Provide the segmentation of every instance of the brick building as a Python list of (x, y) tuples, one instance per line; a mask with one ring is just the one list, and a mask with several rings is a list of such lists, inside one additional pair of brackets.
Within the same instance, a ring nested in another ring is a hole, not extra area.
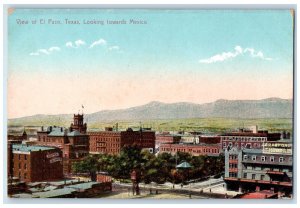
[(252, 148), (257, 149), (261, 149), (264, 142), (271, 141), (277, 141), (281, 139), (281, 133), (268, 133), (268, 131), (259, 131), (258, 132), (257, 127), (253, 129), (255, 130), (249, 130), (241, 129), (237, 132), (226, 133), (221, 135), (221, 142), (223, 150), (230, 149), (235, 146), (237, 149), (249, 148), (248, 149)]
[(219, 156), (222, 151), (220, 144), (211, 144), (201, 143), (197, 144), (177, 143), (165, 143), (160, 145), (160, 153), (166, 152), (168, 153), (175, 154), (178, 152), (184, 152), (189, 153), (194, 156), (204, 155), (213, 156)]
[(264, 143), (260, 149), (245, 149), (241, 150), (237, 148), (233, 148), (225, 151), (225, 180), (228, 189), (238, 190), (241, 192), (253, 191), (268, 190), (275, 191), (280, 195), (284, 194), (288, 195), (292, 193), (292, 187), (293, 175), (292, 171), (293, 167), (292, 160), (293, 162), (292, 153), (292, 142), (282, 141)]
[(64, 173), (70, 173), (71, 169), (72, 163), (81, 159), (89, 154), (89, 137), (86, 133), (86, 127), (87, 129), (86, 123), (83, 123), (83, 115), (77, 114), (79, 115), (74, 115), (74, 121), (68, 129), (61, 127), (51, 126), (46, 128), (42, 127), (41, 131), (37, 131), (37, 144), (45, 146), (57, 147), (61, 149), (63, 153), (64, 165)]
[(56, 180), (63, 179), (63, 172), (62, 153), (60, 149), (51, 147), (37, 146), (29, 146), (22, 144), (14, 144), (10, 143), (8, 146), (8, 150), (11, 156), (8, 159), (8, 164), (13, 165), (8, 167), (9, 173), (9, 177), (17, 177), (21, 181), (30, 182), (43, 181)]
[(22, 141), (26, 141), (27, 139), (27, 134), (25, 130), (21, 131), (23, 132), (9, 132), (7, 138), (9, 140)]
[(181, 140), (181, 135), (175, 134), (171, 134), (168, 132), (165, 132), (157, 134), (156, 133), (155, 146), (156, 151), (154, 152), (159, 152), (160, 150), (160, 145), (164, 143), (179, 143)]
[(155, 146), (155, 131), (141, 129), (137, 131), (134, 131), (130, 128), (125, 131), (115, 131), (107, 128), (106, 131), (88, 132), (90, 144), (89, 145), (90, 149), (90, 153), (100, 153), (115, 154), (119, 154), (124, 146), (129, 145), (136, 145), (142, 148), (148, 148), (154, 150)]

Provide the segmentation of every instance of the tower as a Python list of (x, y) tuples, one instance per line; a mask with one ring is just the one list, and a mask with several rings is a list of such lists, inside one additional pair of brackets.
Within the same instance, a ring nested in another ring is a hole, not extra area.
[(78, 130), (80, 133), (85, 134), (87, 129), (87, 124), (85, 123), (83, 123), (83, 118), (84, 120), (83, 114), (74, 114), (73, 119), (74, 124), (73, 122), (70, 127), (71, 131), (76, 130)]

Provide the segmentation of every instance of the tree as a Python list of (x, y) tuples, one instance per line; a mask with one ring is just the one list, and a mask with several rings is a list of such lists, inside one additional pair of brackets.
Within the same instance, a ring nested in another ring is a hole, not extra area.
[(96, 181), (96, 173), (99, 169), (98, 162), (96, 157), (92, 155), (90, 155), (88, 156), (82, 160), (73, 164), (72, 168), (75, 173), (88, 173), (91, 178), (92, 181)]

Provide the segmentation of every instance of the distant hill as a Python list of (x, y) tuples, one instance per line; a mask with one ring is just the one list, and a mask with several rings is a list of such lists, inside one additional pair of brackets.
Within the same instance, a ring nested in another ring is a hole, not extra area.
[[(140, 121), (144, 120), (163, 119), (199, 118), (246, 118), (250, 119), (261, 118), (292, 118), (293, 112), (293, 102), (291, 99), (269, 98), (268, 99), (256, 100), (226, 100), (222, 99), (211, 103), (201, 104), (197, 104), (185, 102), (173, 103), (165, 103), (154, 101), (144, 105), (125, 109), (115, 110), (106, 110), (88, 114), (85, 117), (89, 123), (105, 121), (127, 120)], [(39, 123), (48, 123), (56, 122), (56, 125), (66, 122), (70, 123), (72, 120), (72, 114), (63, 114), (61, 115), (37, 115), (13, 119), (8, 120), (10, 124), (34, 123), (40, 121)]]

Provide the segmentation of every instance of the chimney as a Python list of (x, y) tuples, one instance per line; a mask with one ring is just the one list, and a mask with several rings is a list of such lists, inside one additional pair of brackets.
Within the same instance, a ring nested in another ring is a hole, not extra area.
[(63, 132), (63, 127), (61, 127), (61, 132)]
[(44, 127), (42, 125), (41, 130), (44, 131)]

